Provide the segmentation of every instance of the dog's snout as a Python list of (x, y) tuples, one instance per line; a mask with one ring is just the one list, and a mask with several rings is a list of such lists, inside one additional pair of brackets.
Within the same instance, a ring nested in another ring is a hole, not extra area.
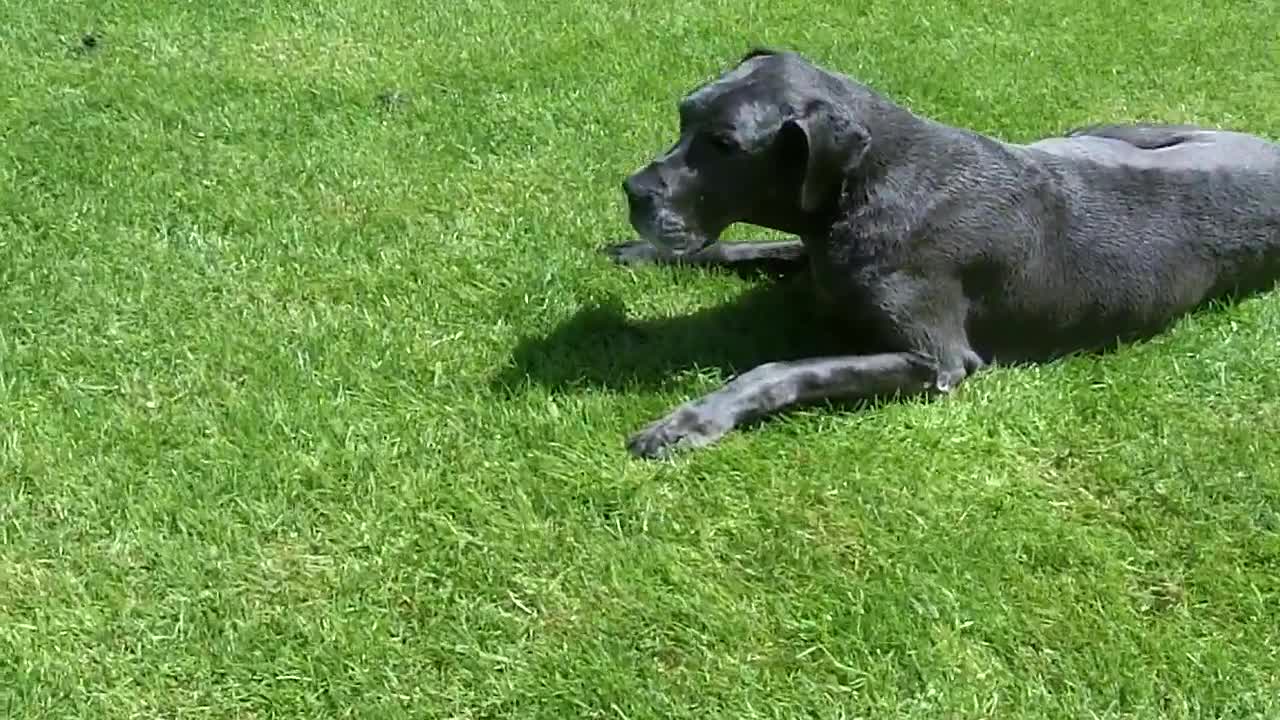
[(647, 213), (651, 211), (655, 201), (656, 193), (654, 188), (640, 179), (638, 175), (632, 175), (623, 182), (623, 188), (625, 192), (629, 208), (634, 213)]

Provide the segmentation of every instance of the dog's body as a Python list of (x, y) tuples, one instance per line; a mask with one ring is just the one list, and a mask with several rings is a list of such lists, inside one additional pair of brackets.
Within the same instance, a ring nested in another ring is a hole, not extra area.
[[(830, 232), (804, 237), (821, 295), (846, 297), (877, 315), (894, 273), (924, 284), (940, 304), (960, 314), (965, 337), (955, 345), (969, 348), (987, 362), (1043, 359), (1150, 335), (1207, 299), (1261, 289), (1280, 275), (1280, 146), (1240, 133), (1146, 127), (1108, 129), (1110, 136), (1080, 134), (1023, 145), (1004, 144), (966, 131), (928, 123), (927, 142), (911, 141), (929, 161), (894, 169), (839, 215)], [(1186, 139), (1149, 149), (1130, 143), (1156, 134)]]
[[(726, 265), (763, 259), (810, 271), (817, 294), (858, 333), (871, 333), (879, 353), (766, 364), (737, 377), (720, 390), (683, 406), (631, 438), (630, 450), (645, 457), (712, 442), (740, 423), (803, 401), (947, 391), (987, 364), (1004, 361), (1035, 361), (1150, 336), (1208, 300), (1267, 289), (1280, 277), (1280, 146), (1252, 135), (1172, 125), (1097, 126), (1028, 144), (1013, 144), (919, 117), (850, 79), (819, 69), (794, 54), (760, 52), (682, 101), (682, 140), (666, 155), (627, 181), (633, 223), (645, 241), (611, 248), (618, 261), (652, 260)], [(720, 232), (732, 222), (747, 222), (797, 234), (796, 242), (715, 244)]]

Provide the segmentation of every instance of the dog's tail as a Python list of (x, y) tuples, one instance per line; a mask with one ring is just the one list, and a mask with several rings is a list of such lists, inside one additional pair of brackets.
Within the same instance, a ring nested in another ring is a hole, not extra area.
[(1206, 129), (1193, 125), (1132, 123), (1134, 124), (1098, 124), (1072, 129), (1066, 133), (1066, 137), (1092, 136), (1120, 140), (1141, 149), (1158, 149), (1174, 146), (1186, 141), (1195, 133), (1202, 132)]

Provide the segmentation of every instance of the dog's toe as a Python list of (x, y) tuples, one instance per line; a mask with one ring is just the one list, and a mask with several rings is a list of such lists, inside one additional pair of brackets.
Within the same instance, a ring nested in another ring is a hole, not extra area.
[(652, 262), (658, 258), (658, 250), (647, 242), (642, 240), (634, 240), (603, 247), (600, 251), (616, 263), (626, 265), (643, 264)]
[(713, 443), (724, 435), (729, 430), (726, 426), (689, 409), (677, 411), (631, 436), (627, 442), (627, 447), (631, 454), (637, 457), (651, 459), (668, 457), (678, 450), (685, 450), (705, 446)]
[(635, 457), (643, 459), (658, 459), (666, 457), (671, 453), (671, 443), (661, 433), (650, 430), (646, 430), (634, 434), (629, 438), (626, 444), (628, 452)]
[(656, 459), (668, 457), (673, 453), (681, 438), (680, 434), (674, 431), (669, 417), (650, 425), (644, 429), (632, 435), (627, 442), (627, 449), (635, 457), (647, 459)]

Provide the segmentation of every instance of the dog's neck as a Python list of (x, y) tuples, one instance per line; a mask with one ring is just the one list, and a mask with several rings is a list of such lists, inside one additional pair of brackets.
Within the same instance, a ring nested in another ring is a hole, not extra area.
[(870, 91), (865, 91), (862, 97), (857, 98), (852, 109), (862, 119), (870, 134), (871, 140), (864, 161), (872, 172), (897, 165), (916, 148), (920, 145), (921, 140), (929, 136), (930, 121), (913, 113), (904, 107)]

